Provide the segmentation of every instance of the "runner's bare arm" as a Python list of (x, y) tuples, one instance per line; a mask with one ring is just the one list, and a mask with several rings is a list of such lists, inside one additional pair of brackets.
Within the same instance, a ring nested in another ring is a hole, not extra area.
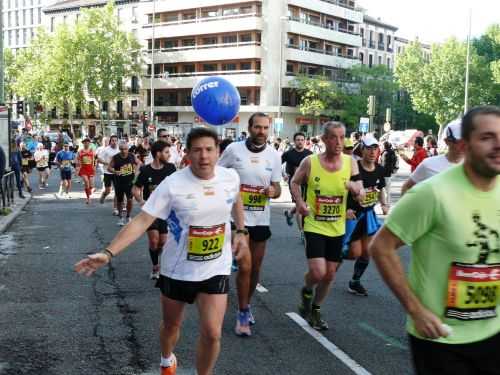
[[(357, 200), (363, 200), (365, 196), (365, 193), (362, 180), (358, 180), (360, 181), (349, 181), (346, 183), (346, 187)], [(351, 158), (351, 177), (359, 175), (359, 171), (358, 164), (354, 158)]]
[[(138, 215), (133, 218), (131, 222), (124, 227), (115, 237), (106, 249), (109, 252), (114, 256), (118, 255), (121, 252), (140, 237), (154, 221), (157, 218), (142, 211)], [(91, 255), (75, 264), (75, 271), (79, 273), (88, 276), (92, 275), (95, 271), (110, 262), (111, 258), (111, 255), (104, 252), (100, 252)]]
[(401, 192), (401, 196), (402, 196), (409, 190), (414, 186), (417, 184), (410, 178), (408, 178), (406, 182), (402, 185)]
[(411, 289), (405, 275), (404, 270), (399, 257), (396, 252), (404, 243), (388, 229), (384, 226), (375, 236), (369, 247), (369, 252), (373, 258), (381, 275), (386, 283), (412, 318), (418, 333), (424, 337), (434, 339), (441, 337), (445, 337), (449, 334), (443, 328), (440, 319), (434, 314), (426, 308), (425, 308)]
[(291, 181), (291, 192), (295, 200), (297, 209), (300, 214), (304, 216), (309, 216), (309, 211), (305, 202), (302, 196), (301, 186), (306, 184), (309, 176), (311, 165), (310, 158), (308, 157), (303, 159), (296, 171)]
[(107, 168), (108, 172), (112, 173), (116, 173), (116, 171), (114, 169), (114, 165), (113, 158), (108, 165)]
[[(247, 251), (249, 252), (247, 236), (235, 232), (234, 239), (232, 244), (234, 256), (238, 260), (245, 256)], [(244, 219), (244, 211), (242, 199), (240, 194), (237, 194), (235, 202), (232, 209), (232, 216), (237, 230), (241, 230), (245, 228)]]
[(139, 187), (135, 185), (134, 185), (132, 189), (133, 196), (140, 205), (142, 205), (146, 202), (143, 199), (142, 193), (143, 191), (143, 187)]
[(281, 194), (281, 189), (280, 182), (271, 182), (271, 185), (265, 189), (264, 190), (264, 195), (265, 193), (267, 197), (274, 199), (278, 198)]

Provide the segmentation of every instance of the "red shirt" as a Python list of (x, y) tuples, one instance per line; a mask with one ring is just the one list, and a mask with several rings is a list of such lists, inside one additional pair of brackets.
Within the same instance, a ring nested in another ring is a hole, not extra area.
[(408, 163), (411, 167), (411, 172), (413, 172), (424, 159), (427, 158), (427, 153), (425, 149), (423, 148), (419, 148), (421, 149), (416, 150), (411, 158)]

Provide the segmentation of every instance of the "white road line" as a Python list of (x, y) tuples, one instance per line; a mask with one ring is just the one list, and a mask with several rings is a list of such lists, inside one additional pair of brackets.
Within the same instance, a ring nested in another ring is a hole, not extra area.
[(348, 367), (357, 375), (371, 375), (371, 373), (365, 369), (359, 364), (351, 358), (343, 351), (327, 339), (320, 333), (314, 329), (301, 317), (295, 313), (291, 312), (285, 314), (295, 322), (331, 353), (335, 356)]
[(258, 285), (257, 283), (256, 290), (260, 293), (266, 293), (270, 291), (264, 287), (264, 286), (259, 283)]

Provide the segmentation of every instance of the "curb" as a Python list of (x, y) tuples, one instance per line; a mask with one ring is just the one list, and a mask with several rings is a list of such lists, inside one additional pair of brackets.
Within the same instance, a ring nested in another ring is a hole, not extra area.
[(20, 198), (17, 202), (21, 203), (14, 206), (12, 213), (5, 217), (1, 218), (0, 219), (0, 234), (6, 231), (8, 228), (14, 221), (22, 212), (22, 210), (29, 204), (32, 199), (32, 195), (28, 193), (26, 193), (26, 199), (22, 200)]

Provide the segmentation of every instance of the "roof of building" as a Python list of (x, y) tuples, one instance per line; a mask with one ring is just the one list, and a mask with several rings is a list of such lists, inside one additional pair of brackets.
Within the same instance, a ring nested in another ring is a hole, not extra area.
[[(409, 44), (414, 41), (408, 39), (397, 36), (393, 39), (395, 39), (395, 41), (405, 44)], [(431, 45), (429, 44), (424, 43), (419, 40), (418, 37), (414, 40), (417, 41), (418, 41), (423, 48), (427, 49), (431, 49)]]
[(395, 31), (398, 30), (398, 27), (394, 26), (383, 21), (379, 18), (375, 18), (370, 16), (366, 14), (365, 13), (363, 17), (364, 23), (371, 24), (385, 28)]
[[(63, 0), (65, 1), (60, 1), (46, 7), (42, 9), (46, 13), (53, 13), (65, 11), (77, 10), (81, 8), (99, 7), (107, 4), (107, 0)], [(115, 4), (121, 4), (135, 2), (139, 2), (139, 0), (115, 0)]]

